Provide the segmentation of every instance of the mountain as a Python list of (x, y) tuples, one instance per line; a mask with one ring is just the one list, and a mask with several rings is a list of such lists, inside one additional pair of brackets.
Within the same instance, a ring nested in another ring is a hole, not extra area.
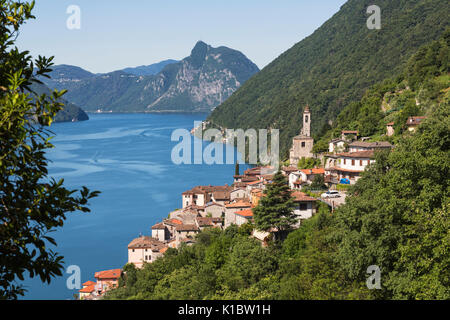
[(408, 60), (419, 47), (438, 38), (449, 24), (450, 6), (444, 6), (441, 0), (382, 0), (375, 2), (381, 9), (382, 26), (380, 30), (369, 30), (366, 25), (368, 17), (367, 8), (373, 4), (373, 0), (348, 0), (338, 12), (311, 35), (289, 49), (248, 81), (228, 99), (214, 110), (208, 119), (214, 126), (234, 128), (280, 128), (280, 150), (282, 155), (286, 156), (292, 142), (292, 138), (300, 132), (302, 124), (302, 111), (308, 103), (312, 113), (312, 132), (315, 137), (331, 122), (335, 120), (340, 111), (350, 103), (361, 99), (367, 89), (380, 81), (400, 74)]
[(60, 90), (67, 89), (67, 86), (70, 86), (75, 83), (90, 79), (96, 76), (96, 75), (79, 67), (75, 66), (67, 65), (58, 65), (52, 67), (52, 71), (48, 74), (51, 78), (50, 79), (42, 77), (39, 79), (43, 82), (50, 88)]
[(167, 64), (157, 75), (137, 76), (121, 70), (105, 74), (95, 75), (76, 69), (77, 73), (70, 77), (59, 68), (55, 68), (58, 77), (49, 82), (45, 79), (41, 79), (50, 87), (69, 89), (64, 98), (88, 111), (121, 112), (208, 112), (224, 101), (246, 81), (252, 76), (259, 71), (258, 67), (240, 52), (226, 47), (213, 48), (200, 40), (193, 49), (190, 56), (177, 63)]
[[(80, 108), (74, 104), (69, 102), (65, 99), (61, 99), (61, 102), (65, 104), (63, 110), (59, 111), (55, 117), (54, 122), (71, 122), (84, 121), (89, 120), (88, 115)], [(43, 84), (33, 83), (30, 89), (35, 93), (39, 95), (45, 94), (49, 96), (51, 94), (50, 90), (47, 86)]]
[(120, 71), (138, 76), (142, 76), (155, 75), (162, 71), (167, 65), (179, 62), (180, 61), (169, 59), (157, 63), (146, 66), (140, 66), (133, 68), (126, 68)]

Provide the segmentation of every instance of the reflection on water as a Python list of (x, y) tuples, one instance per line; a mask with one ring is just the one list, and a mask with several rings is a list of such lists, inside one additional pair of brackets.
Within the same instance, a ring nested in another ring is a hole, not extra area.
[[(203, 185), (233, 183), (234, 165), (174, 165), (171, 160), (171, 150), (177, 143), (170, 140), (173, 130), (181, 128), (190, 130), (195, 121), (203, 121), (207, 115), (168, 114), (164, 115), (140, 114), (94, 114), (89, 121), (76, 123), (62, 123), (53, 125), (51, 129), (57, 136), (51, 141), (56, 147), (46, 153), (51, 162), (48, 174), (56, 179), (64, 178), (66, 188), (78, 189), (82, 186), (101, 191), (101, 195), (90, 202), (91, 213), (68, 213), (64, 227), (51, 235), (56, 239), (58, 246), (52, 249), (63, 254), (65, 266), (78, 265), (82, 271), (82, 282), (93, 280), (93, 275), (96, 271), (122, 267), (127, 261), (127, 246), (130, 241), (141, 233), (147, 235), (151, 234), (151, 226), (166, 217), (169, 212), (181, 206), (181, 193), (197, 185)], [(68, 274), (53, 281), (51, 285), (44, 285), (37, 279), (28, 279), (25, 283), (29, 291), (25, 299), (71, 299), (74, 291), (68, 290), (65, 285)]]

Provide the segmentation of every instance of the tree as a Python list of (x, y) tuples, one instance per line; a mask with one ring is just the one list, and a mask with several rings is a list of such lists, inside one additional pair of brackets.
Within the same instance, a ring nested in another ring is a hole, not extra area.
[(269, 231), (275, 228), (275, 232), (281, 235), (288, 230), (296, 223), (296, 217), (293, 211), (294, 204), (290, 189), (286, 179), (279, 170), (274, 176), (272, 183), (267, 186), (262, 199), (258, 202), (258, 206), (253, 209), (254, 217), (256, 228), (262, 231)]
[(37, 76), (48, 76), (53, 58), (40, 57), (33, 62), (27, 51), (21, 52), (13, 46), (20, 27), (26, 20), (35, 18), (31, 13), (35, 2), (25, 3), (6, 0), (0, 0), (0, 148), (1, 152), (0, 159), (0, 299), (15, 299), (26, 292), (23, 287), (15, 283), (16, 278), (22, 280), (26, 270), (32, 278), (38, 275), (41, 280), (50, 283), (52, 277), (62, 275), (63, 257), (49, 248), (49, 244), (57, 245), (55, 240), (47, 235), (64, 224), (65, 214), (73, 211), (89, 212), (88, 200), (98, 195), (98, 192), (91, 192), (84, 186), (77, 196), (78, 190), (69, 190), (63, 187), (63, 180), (56, 181), (48, 176), (45, 151), (53, 146), (50, 142), (51, 133), (47, 127), (51, 125), (56, 114), (64, 106), (58, 101), (66, 91), (53, 91), (51, 96), (33, 94), (29, 89), (32, 82), (38, 82)]
[(238, 176), (240, 175), (240, 172), (239, 163), (237, 160), (235, 167), (235, 175)]
[(346, 204), (335, 211), (336, 229), (333, 235), (338, 245), (336, 252), (337, 261), (350, 280), (361, 281), (365, 279), (367, 266), (378, 265), (382, 273), (382, 290), (377, 290), (375, 294), (382, 299), (450, 299), (450, 284), (448, 242), (450, 238), (449, 190), (449, 176), (450, 136), (448, 128), (450, 127), (449, 104), (448, 96), (421, 125), (415, 134), (403, 138), (392, 153), (381, 152), (376, 155), (376, 161), (350, 191), (351, 196), (347, 197)]

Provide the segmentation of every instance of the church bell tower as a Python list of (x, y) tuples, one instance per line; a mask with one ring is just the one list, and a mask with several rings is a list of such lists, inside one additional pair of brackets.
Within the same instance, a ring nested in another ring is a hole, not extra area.
[(303, 113), (303, 127), (302, 134), (305, 136), (310, 137), (311, 135), (311, 115), (310, 110), (308, 105), (307, 104)]

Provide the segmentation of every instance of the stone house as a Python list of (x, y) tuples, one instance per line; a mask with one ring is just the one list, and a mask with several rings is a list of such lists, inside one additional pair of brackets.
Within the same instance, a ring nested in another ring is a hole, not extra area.
[(239, 201), (232, 203), (226, 205), (225, 219), (224, 226), (226, 228), (235, 222), (236, 218), (235, 217), (235, 213), (236, 211), (240, 211), (253, 208), (249, 201), (239, 200)]
[(205, 217), (212, 216), (210, 217), (216, 218), (220, 218), (224, 217), (226, 209), (225, 205), (212, 202), (206, 205), (205, 208), (204, 214), (201, 216)]
[(164, 243), (152, 237), (146, 236), (142, 236), (133, 240), (132, 240), (128, 246), (128, 263), (134, 264), (137, 268), (141, 268), (145, 262), (150, 263), (154, 261), (162, 255), (161, 250), (167, 246)]

